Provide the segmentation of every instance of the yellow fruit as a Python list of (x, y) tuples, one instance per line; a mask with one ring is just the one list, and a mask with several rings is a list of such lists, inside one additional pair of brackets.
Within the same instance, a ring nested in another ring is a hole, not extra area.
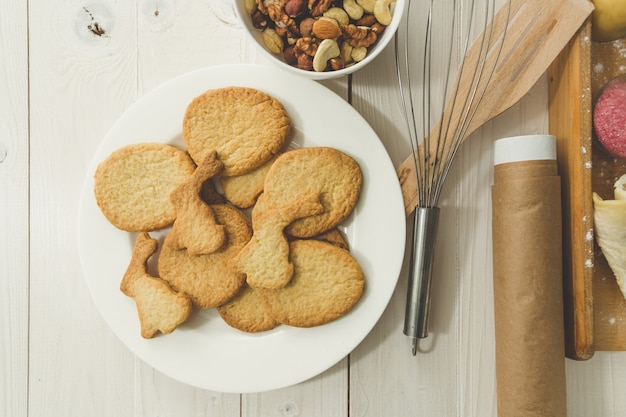
[(596, 9), (592, 12), (592, 37), (594, 41), (601, 42), (607, 42), (626, 37), (626, 0), (592, 0)]

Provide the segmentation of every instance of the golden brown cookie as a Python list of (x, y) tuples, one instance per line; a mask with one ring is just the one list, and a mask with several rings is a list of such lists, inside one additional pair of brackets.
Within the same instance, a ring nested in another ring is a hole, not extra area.
[(196, 169), (193, 175), (176, 187), (169, 197), (176, 209), (176, 218), (173, 225), (174, 233), (171, 238), (171, 243), (177, 249), (186, 249), (190, 255), (207, 254), (217, 251), (224, 243), (226, 238), (224, 226), (218, 223), (210, 206), (202, 200), (201, 195), (203, 184), (211, 179), (221, 172), (223, 165), (217, 158), (216, 152), (209, 152), (206, 158)]
[(192, 158), (197, 164), (206, 157), (206, 153), (213, 150), (217, 152), (220, 160), (224, 165), (223, 175), (230, 176), (241, 175), (254, 169), (266, 162), (279, 152), (290, 138), (292, 127), (288, 114), (280, 102), (262, 91), (251, 88), (233, 86), (208, 91), (194, 99), (187, 107), (183, 121), (183, 139)]
[(104, 215), (114, 226), (126, 231), (151, 231), (171, 225), (176, 215), (175, 209), (169, 198), (172, 191), (183, 181), (193, 174), (196, 166), (186, 152), (169, 145), (153, 143), (143, 143), (126, 146), (115, 151), (97, 167), (94, 177), (94, 192), (97, 203)]
[(166, 281), (150, 275), (147, 271), (147, 261), (156, 251), (158, 244), (157, 240), (152, 238), (145, 232), (139, 235), (135, 243), (130, 263), (120, 285), (120, 290), (126, 295), (134, 299), (138, 312), (141, 329), (141, 336), (145, 338), (153, 338), (159, 331), (165, 334), (170, 333), (179, 325), (187, 319), (192, 310), (191, 301), (183, 294), (175, 292)]
[(245, 332), (255, 333), (272, 329), (279, 324), (271, 317), (260, 295), (258, 290), (245, 285), (238, 294), (226, 303), (217, 308), (218, 313), (227, 324), (232, 327)]
[(294, 267), (289, 258), (289, 244), (283, 232), (284, 228), (296, 219), (322, 212), (323, 208), (319, 201), (319, 194), (311, 194), (283, 208), (267, 211), (253, 221), (253, 236), (236, 257), (232, 261), (233, 267), (238, 271), (245, 274), (247, 283), (250, 287), (272, 289), (281, 288), (288, 284), (293, 274)]
[(280, 323), (297, 327), (310, 327), (325, 324), (342, 316), (352, 309), (363, 293), (365, 282), (364, 275), (358, 263), (350, 253), (329, 243), (315, 240), (297, 240), (290, 243), (290, 258), (294, 265), (294, 274), (289, 284), (282, 289), (270, 290), (261, 289), (261, 294), (269, 309), (271, 316)]
[(271, 167), (266, 177), (263, 194), (259, 198), (253, 212), (253, 219), (265, 210), (287, 206), (307, 195), (314, 193), (320, 193), (320, 200), (325, 209), (322, 213), (296, 220), (285, 229), (287, 233), (295, 237), (306, 238), (321, 234), (335, 227), (349, 215), (355, 206), (359, 198), (363, 179), (361, 170), (357, 162), (352, 158), (344, 153), (332, 148), (320, 147), (291, 150), (279, 156)]
[(254, 206), (259, 195), (263, 192), (263, 188), (266, 175), (278, 154), (271, 159), (259, 167), (247, 173), (238, 176), (228, 177), (221, 176), (220, 183), (226, 199), (234, 205), (240, 208), (249, 208)]
[(349, 245), (346, 239), (341, 232), (336, 228), (330, 230), (319, 235), (312, 237), (315, 239), (327, 242), (346, 250), (349, 250)]
[(210, 254), (200, 255), (190, 255), (185, 249), (179, 250), (171, 243), (175, 240), (174, 231), (170, 232), (165, 238), (158, 262), (159, 275), (165, 280), (176, 290), (186, 294), (190, 297), (194, 305), (204, 309), (217, 307), (230, 299), (241, 287), (245, 281), (245, 275), (237, 272), (228, 266), (228, 261), (237, 254), (250, 239), (253, 234), (249, 222), (242, 212), (230, 205), (213, 205), (212, 208), (218, 222), (225, 226), (226, 242), (219, 250)]
[(206, 203), (210, 205), (219, 204), (225, 204), (226, 200), (224, 196), (218, 192), (214, 180), (208, 180), (203, 183), (200, 193), (200, 198)]

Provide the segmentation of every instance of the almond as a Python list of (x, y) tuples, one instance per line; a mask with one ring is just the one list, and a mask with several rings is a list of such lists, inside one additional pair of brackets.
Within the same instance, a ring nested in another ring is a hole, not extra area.
[(333, 18), (321, 17), (314, 22), (312, 30), (315, 36), (320, 39), (337, 39), (342, 33), (337, 22)]

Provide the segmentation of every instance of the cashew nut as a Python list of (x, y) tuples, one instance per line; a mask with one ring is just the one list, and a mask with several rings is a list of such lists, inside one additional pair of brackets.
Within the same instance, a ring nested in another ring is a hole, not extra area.
[(255, 0), (244, 0), (244, 7), (247, 13), (250, 14), (257, 9), (257, 4)]
[(374, 6), (376, 2), (376, 0), (356, 0), (357, 3), (363, 8), (366, 13), (372, 14), (374, 10)]
[(374, 8), (373, 12), (378, 22), (386, 26), (390, 25), (392, 21), (391, 9), (390, 7), (391, 3), (395, 2), (395, 0), (375, 0)]
[(367, 55), (367, 48), (363, 46), (359, 47), (356, 47), (352, 49), (350, 57), (356, 62), (359, 62), (363, 60)]
[(274, 29), (270, 28), (266, 28), (262, 33), (262, 38), (266, 46), (270, 52), (277, 54), (282, 53), (284, 46), (284, 42), (283, 40)]
[(344, 0), (343, 5), (344, 9), (351, 19), (356, 20), (360, 20), (363, 15), (364, 11), (362, 7), (358, 4), (357, 4), (355, 0)]
[(336, 40), (332, 39), (324, 39), (319, 45), (316, 53), (313, 60), (313, 69), (317, 72), (323, 72), (326, 68), (328, 60), (340, 56), (340, 51), (339, 46)]
[(340, 46), (340, 56), (344, 61), (347, 65), (353, 62), (353, 57), (352, 59), (351, 55), (353, 48), (348, 42), (342, 42)]
[(331, 18), (337, 21), (340, 26), (349, 24), (349, 17), (346, 11), (339, 7), (332, 7), (323, 14), (324, 18), (325, 17)]

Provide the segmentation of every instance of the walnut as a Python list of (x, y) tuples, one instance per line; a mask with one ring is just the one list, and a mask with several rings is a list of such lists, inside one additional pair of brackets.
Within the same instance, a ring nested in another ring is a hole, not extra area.
[(265, 5), (264, 0), (256, 0), (257, 8), (260, 12), (266, 15), (268, 14), (267, 8)]
[(350, 46), (355, 47), (368, 47), (375, 43), (377, 39), (377, 34), (370, 27), (364, 26), (359, 26), (352, 24), (344, 25), (341, 27), (345, 40)]
[(320, 42), (317, 38), (311, 37), (298, 38), (294, 46), (294, 52), (298, 55), (307, 55), (313, 57), (317, 51)]
[(277, 32), (282, 36), (295, 37), (300, 37), (300, 31), (297, 22), (286, 13), (283, 6), (278, 3), (270, 3), (267, 5), (268, 15), (269, 17), (275, 24)]
[(315, 17), (323, 15), (331, 6), (333, 0), (308, 0), (308, 6), (311, 15)]

